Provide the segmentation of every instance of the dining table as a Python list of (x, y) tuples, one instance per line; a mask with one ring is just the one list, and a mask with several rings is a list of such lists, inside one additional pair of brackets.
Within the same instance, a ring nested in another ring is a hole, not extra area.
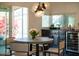
[(16, 43), (23, 43), (30, 44), (30, 50), (32, 50), (32, 44), (36, 44), (36, 56), (39, 56), (39, 44), (43, 45), (44, 48), (44, 44), (49, 44), (53, 42), (53, 38), (45, 37), (36, 37), (34, 40), (30, 38), (19, 38), (14, 41)]

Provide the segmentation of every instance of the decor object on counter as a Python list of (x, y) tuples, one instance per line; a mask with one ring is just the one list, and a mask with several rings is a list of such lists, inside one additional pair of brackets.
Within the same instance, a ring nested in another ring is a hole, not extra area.
[(51, 26), (50, 24), (50, 29), (53, 29), (54, 28), (54, 24), (52, 24)]
[(31, 31), (29, 32), (32, 37), (33, 41), (35, 38), (39, 33), (37, 29), (33, 28), (29, 30)]

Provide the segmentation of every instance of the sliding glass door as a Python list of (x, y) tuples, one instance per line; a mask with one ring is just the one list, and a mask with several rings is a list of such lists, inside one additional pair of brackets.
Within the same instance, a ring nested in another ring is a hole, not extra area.
[(8, 9), (0, 9), (0, 55), (5, 55), (5, 50), (6, 52), (5, 45), (5, 41), (6, 37), (10, 36), (9, 35), (9, 11), (6, 10)]

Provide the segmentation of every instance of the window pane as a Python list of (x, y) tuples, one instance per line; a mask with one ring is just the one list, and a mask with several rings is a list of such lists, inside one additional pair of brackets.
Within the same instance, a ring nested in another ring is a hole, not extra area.
[(5, 46), (6, 48), (5, 41), (5, 40), (8, 36), (9, 38), (9, 13), (6, 8), (0, 8), (0, 55), (6, 55), (6, 51), (7, 53)]
[(6, 25), (7, 19), (6, 12), (0, 12), (0, 37), (3, 36), (1, 37), (6, 38)]
[(13, 14), (14, 12), (14, 16), (22, 15), (22, 8), (20, 8), (15, 10), (14, 10)]
[(71, 25), (71, 27), (74, 27), (75, 19), (73, 16), (68, 16), (68, 26)]
[(28, 23), (27, 19), (28, 21), (27, 15), (24, 15), (23, 18), (23, 38), (27, 38), (28, 37), (27, 33), (28, 35)]
[(43, 17), (42, 15), (42, 27), (49, 27), (50, 26), (49, 23), (49, 16), (48, 15), (44, 15)]
[(23, 8), (23, 14), (27, 14), (26, 15), (28, 14), (27, 10), (29, 10), (27, 8)]
[[(28, 37), (28, 9), (26, 8), (22, 8), (24, 7), (17, 9), (16, 12), (13, 13), (13, 26), (12, 31), (13, 31), (12, 35), (16, 38), (26, 38)], [(15, 11), (15, 10), (14, 9), (14, 11)], [(24, 39), (22, 39), (22, 40), (23, 40)]]
[(62, 27), (64, 22), (64, 18), (63, 15), (53, 15), (52, 18), (52, 25), (53, 23), (55, 27), (60, 27), (58, 26)]
[(13, 23), (13, 29), (12, 27), (13, 34), (12, 32), (13, 36), (13, 37), (18, 38), (22, 38), (22, 16), (17, 16), (19, 17), (14, 17), (13, 21), (12, 25)]

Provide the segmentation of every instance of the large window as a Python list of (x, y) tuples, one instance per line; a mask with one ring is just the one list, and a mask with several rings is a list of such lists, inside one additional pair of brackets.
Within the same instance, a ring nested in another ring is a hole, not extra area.
[(9, 12), (8, 11), (4, 11), (0, 10), (0, 39), (2, 36), (5, 40), (6, 37), (9, 37)]
[(62, 27), (71, 25), (73, 28), (75, 24), (75, 17), (71, 15), (56, 15), (48, 16), (50, 15), (45, 15), (43, 16), (42, 17), (42, 27), (48, 27), (53, 24), (55, 28), (56, 27)]
[(21, 7), (13, 10), (13, 14), (12, 27), (12, 36), (16, 38), (27, 38), (28, 36), (28, 8)]
[(0, 55), (5, 55), (6, 54), (5, 50), (6, 50), (5, 46), (6, 47), (5, 43), (5, 39), (8, 37), (9, 37), (9, 9), (7, 8), (3, 8), (5, 7), (1, 8), (0, 6)]

